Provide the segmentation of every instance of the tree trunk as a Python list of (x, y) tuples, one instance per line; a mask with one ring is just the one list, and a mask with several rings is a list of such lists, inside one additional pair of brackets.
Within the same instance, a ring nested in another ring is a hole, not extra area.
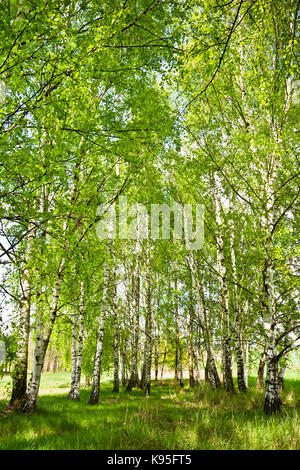
[(138, 385), (138, 373), (137, 369), (138, 365), (138, 355), (139, 333), (139, 322), (140, 300), (140, 242), (137, 238), (136, 245), (136, 261), (135, 272), (133, 276), (133, 290), (134, 312), (134, 330), (132, 336), (132, 350), (131, 357), (130, 376), (126, 391), (131, 392), (133, 388)]
[(116, 263), (115, 255), (113, 255), (114, 259), (114, 276), (113, 283), (114, 281), (113, 292), (113, 299), (112, 306), (113, 304), (114, 332), (114, 376), (113, 393), (119, 393), (119, 382), (120, 384), (119, 375), (119, 338), (120, 334), (119, 329), (119, 321), (118, 306), (117, 295)]
[(192, 259), (187, 258), (187, 262), (189, 267), (192, 279), (192, 283), (196, 296), (197, 303), (196, 306), (197, 320), (202, 332), (205, 347), (207, 355), (207, 378), (213, 390), (215, 390), (221, 387), (221, 384), (213, 356), (211, 344), (212, 344), (211, 331), (209, 324), (203, 285), (196, 272), (196, 268), (193, 263)]
[(81, 281), (81, 291), (80, 298), (79, 313), (78, 324), (79, 322), (78, 333), (77, 356), (76, 363), (75, 384), (72, 399), (75, 401), (79, 401), (80, 397), (80, 383), (81, 379), (82, 359), (83, 340), (84, 318), (84, 285)]
[(121, 353), (121, 383), (123, 387), (125, 387), (127, 382), (126, 365), (126, 356), (124, 352), (122, 350)]
[(174, 286), (175, 290), (175, 342), (176, 346), (175, 361), (175, 369), (174, 380), (178, 382), (178, 371), (179, 373), (179, 378), (180, 388), (184, 387), (183, 379), (182, 356), (180, 336), (179, 319), (178, 293), (177, 292), (177, 277), (175, 276)]
[[(199, 385), (201, 376), (200, 371), (201, 370), (200, 363), (199, 344), (197, 343), (195, 349), (194, 347), (192, 351), (193, 355), (193, 361), (194, 365), (193, 370), (194, 368), (195, 374), (194, 381), (195, 385)], [(197, 336), (199, 337), (198, 327), (197, 330)]]
[(267, 369), (266, 380), (265, 395), (264, 410), (265, 414), (270, 415), (279, 413), (281, 408), (280, 389), (280, 384), (278, 374), (278, 362), (276, 356), (272, 350), (267, 351)]
[[(241, 338), (242, 334), (241, 327), (241, 311), (238, 300), (237, 281), (236, 257), (235, 254), (235, 243), (234, 224), (233, 217), (230, 222), (230, 252), (231, 256), (232, 272), (234, 284), (232, 288), (233, 294), (234, 321), (234, 328), (235, 350), (237, 366), (237, 373), (238, 389), (241, 393), (246, 391), (245, 379), (244, 374), (244, 364)], [(231, 209), (232, 213), (234, 209), (234, 199), (233, 199)]]
[[(116, 323), (119, 320), (115, 318), (115, 324), (114, 345), (114, 377), (113, 392), (118, 393), (119, 393), (119, 382), (120, 384), (119, 375), (119, 338), (118, 327)], [(115, 317), (117, 316), (116, 314)]]
[(279, 372), (279, 377), (278, 375), (280, 390), (284, 390), (284, 378), (286, 367), (285, 365), (281, 365)]
[(206, 360), (205, 371), (205, 382), (208, 383), (209, 381), (209, 365), (208, 356)]
[(33, 363), (33, 367), (29, 385), (28, 385), (23, 405), (23, 411), (31, 413), (35, 411), (37, 402), (40, 383), (42, 370), (43, 370), (44, 362), (47, 350), (57, 313), (62, 281), (63, 271), (64, 271), (65, 259), (62, 259), (59, 266), (58, 275), (53, 290), (52, 303), (51, 301), (49, 323), (46, 329), (44, 326), (41, 313), (37, 328), (37, 334), (34, 354)]
[(245, 384), (247, 390), (248, 388), (248, 384), (249, 366), (249, 342), (248, 339), (245, 343), (245, 378)]
[(274, 308), (273, 281), (273, 268), (272, 263), (266, 262), (264, 273), (264, 292), (265, 296), (264, 303), (265, 310), (264, 325), (267, 338), (266, 361), (266, 368), (267, 366), (266, 377), (265, 393), (264, 412), (268, 415), (277, 414), (280, 410), (281, 406), (280, 393), (280, 386), (278, 374), (278, 361), (276, 343), (276, 320)]
[[(50, 308), (50, 314), (47, 327), (44, 324), (42, 311), (39, 311), (38, 330), (33, 361), (33, 367), (30, 381), (23, 404), (23, 412), (34, 412), (36, 408), (40, 383), (41, 375), (43, 368), (47, 349), (53, 329), (57, 314), (59, 301), (66, 259), (63, 255), (59, 264), (56, 280), (54, 284), (52, 298)], [(76, 163), (71, 190), (70, 200), (71, 210), (68, 215), (63, 224), (63, 232), (66, 234), (71, 217), (74, 202), (76, 197), (78, 185), (80, 169), (80, 157)], [(45, 199), (45, 211), (47, 211), (48, 198), (46, 194)], [(45, 236), (46, 232), (45, 227), (41, 236)], [(83, 142), (84, 138), (80, 141)]]
[(260, 389), (264, 389), (264, 373), (266, 358), (266, 351), (265, 348), (262, 354), (261, 354), (258, 371), (257, 374), (257, 388)]
[[(92, 386), (89, 400), (87, 404), (93, 405), (97, 405), (99, 400), (100, 384), (100, 378), (102, 358), (103, 348), (103, 344), (104, 328), (107, 305), (110, 271), (108, 262), (106, 262), (104, 269), (103, 290), (98, 325), (98, 329), (96, 343), (96, 349), (94, 361), (93, 375)], [(111, 240), (108, 240), (107, 247), (107, 256), (111, 255), (110, 254), (110, 248)]]
[(161, 367), (161, 380), (163, 379), (164, 365), (165, 365), (167, 350), (167, 338), (166, 341), (164, 351), (163, 359)]
[(194, 357), (193, 346), (193, 324), (194, 314), (192, 300), (192, 294), (190, 291), (190, 297), (189, 314), (188, 335), (188, 347), (189, 369), (189, 385), (191, 388), (195, 386), (194, 372), (193, 361)]
[[(159, 345), (158, 341), (156, 341), (155, 348), (155, 382), (158, 382), (159, 364)], [(158, 339), (157, 337), (156, 340)]]
[(74, 311), (72, 317), (72, 337), (71, 354), (72, 358), (71, 375), (71, 385), (70, 390), (68, 396), (69, 399), (73, 399), (74, 392), (76, 380), (76, 375), (77, 353), (77, 321), (78, 321), (76, 309), (76, 305), (74, 302)]
[[(155, 378), (155, 382), (158, 382), (159, 366), (159, 356), (160, 340), (160, 336), (159, 325), (155, 320), (155, 347), (154, 354)], [(159, 310), (159, 297), (160, 291), (158, 291), (157, 310), (158, 312)]]
[(146, 343), (145, 352), (145, 392), (146, 396), (150, 396), (151, 376), (152, 349), (152, 307), (151, 276), (151, 272), (150, 249), (147, 245), (146, 254), (146, 306), (145, 339)]
[(192, 346), (189, 341), (189, 349), (188, 353), (189, 359), (189, 385), (191, 388), (195, 386), (194, 372), (193, 363), (193, 359), (194, 355), (193, 353)]
[(15, 365), (12, 375), (13, 381), (11, 397), (8, 407), (11, 408), (21, 408), (26, 394), (27, 383), (28, 351), (30, 328), (31, 293), (31, 271), (29, 265), (32, 255), (35, 236), (35, 226), (30, 224), (28, 230), (26, 255), (25, 264), (25, 268), (21, 276), (21, 282), (20, 280), (22, 294), (20, 301), (20, 342), (19, 340)]
[(226, 391), (231, 393), (234, 392), (234, 387), (232, 373), (231, 337), (230, 330), (229, 299), (229, 295), (227, 283), (227, 273), (224, 252), (224, 242), (222, 230), (221, 207), (221, 194), (220, 196), (221, 187), (217, 172), (214, 175), (214, 183), (213, 192), (215, 205), (216, 221), (217, 260), (217, 264), (219, 287), (219, 302), (221, 306), (222, 320), (222, 353), (223, 375), (223, 384)]
[[(46, 370), (46, 372), (50, 372), (51, 368), (51, 363), (52, 351), (52, 347), (51, 344), (46, 354), (45, 362), (47, 363)], [(48, 360), (47, 358), (48, 355)], [(45, 369), (45, 366), (44, 367)]]
[(146, 364), (145, 359), (147, 354), (145, 350), (146, 346), (146, 344), (145, 342), (144, 349), (144, 359), (142, 363), (142, 357), (141, 360), (141, 369), (140, 367), (141, 378), (139, 382), (139, 387), (140, 389), (144, 389), (145, 388), (146, 368)]

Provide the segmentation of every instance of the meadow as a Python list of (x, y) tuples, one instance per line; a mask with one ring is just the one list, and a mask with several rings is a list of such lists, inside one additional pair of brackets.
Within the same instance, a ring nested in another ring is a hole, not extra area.
[[(66, 372), (44, 373), (42, 377), (41, 391), (36, 414), (28, 415), (21, 413), (0, 415), (0, 449), (53, 450), (89, 449), (108, 450), (135, 449), (164, 450), (257, 449), (300, 449), (299, 413), (300, 409), (300, 380), (295, 377), (286, 378), (282, 399), (284, 404), (281, 414), (277, 416), (267, 417), (262, 413), (264, 393), (255, 388), (256, 377), (249, 377), (249, 390), (244, 394), (237, 393), (231, 396), (223, 390), (213, 392), (206, 383), (202, 383), (197, 387), (190, 389), (186, 380), (184, 389), (180, 390), (171, 379), (152, 383), (150, 398), (145, 398), (144, 391), (135, 389), (130, 393), (121, 390), (119, 394), (112, 393), (112, 381), (108, 379), (102, 382), (99, 405), (95, 406), (88, 405), (89, 389), (82, 387), (79, 403), (66, 399), (70, 384), (70, 374)], [(9, 377), (3, 377), (0, 382), (0, 410), (3, 409), (9, 395)]]

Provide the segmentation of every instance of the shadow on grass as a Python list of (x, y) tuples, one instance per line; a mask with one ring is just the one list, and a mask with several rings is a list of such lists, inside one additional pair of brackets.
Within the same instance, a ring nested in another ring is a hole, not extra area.
[[(153, 384), (150, 398), (146, 399), (143, 391), (133, 390), (130, 394), (122, 390), (118, 395), (111, 392), (112, 382), (105, 382), (100, 393), (99, 406), (88, 406), (89, 390), (82, 389), (79, 402), (68, 401), (65, 394), (45, 395), (40, 397), (36, 414), (27, 416), (23, 414), (0, 416), (0, 449), (171, 449), (288, 449), (297, 448), (299, 437), (296, 406), (300, 383), (295, 380), (286, 381), (286, 389), (283, 395), (287, 402), (282, 415), (268, 420), (262, 413), (263, 393), (256, 390), (253, 386), (255, 382), (250, 380), (250, 390), (245, 394), (236, 394), (230, 398), (223, 389), (213, 393), (205, 383), (190, 390), (186, 383), (183, 393), (170, 381)], [(3, 400), (0, 406), (5, 406)]]

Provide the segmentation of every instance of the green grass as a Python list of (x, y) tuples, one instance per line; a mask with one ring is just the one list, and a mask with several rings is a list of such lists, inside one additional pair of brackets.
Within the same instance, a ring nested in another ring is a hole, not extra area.
[[(250, 378), (250, 388), (246, 395), (237, 394), (230, 398), (223, 390), (213, 392), (204, 384), (190, 391), (186, 382), (183, 393), (170, 380), (152, 385), (151, 397), (146, 399), (142, 391), (134, 390), (131, 394), (121, 390), (120, 395), (112, 394), (112, 382), (108, 380), (102, 383), (100, 402), (98, 406), (92, 407), (87, 405), (89, 390), (82, 388), (79, 404), (66, 399), (70, 376), (69, 372), (56, 374), (43, 374), (37, 413), (31, 416), (20, 414), (0, 416), (0, 449), (168, 449), (299, 449), (299, 412), (300, 380), (286, 379), (286, 389), (282, 395), (284, 405), (281, 416), (266, 418), (262, 413), (263, 393), (255, 390), (255, 378)], [(0, 381), (0, 397), (5, 396), (8, 378)], [(6, 400), (1, 399), (0, 408), (4, 407)]]

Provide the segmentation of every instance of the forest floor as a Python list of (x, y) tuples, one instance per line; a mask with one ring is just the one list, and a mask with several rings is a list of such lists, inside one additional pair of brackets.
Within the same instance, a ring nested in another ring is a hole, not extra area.
[[(88, 406), (89, 390), (83, 388), (80, 395), (80, 403), (65, 399), (69, 389), (70, 373), (47, 373), (43, 375), (37, 413), (31, 416), (20, 414), (0, 415), (0, 449), (34, 449), (38, 450), (53, 449), (108, 449), (112, 450), (127, 449), (185, 450), (202, 449), (300, 449), (300, 431), (299, 426), (300, 404), (300, 380), (295, 378), (285, 379), (285, 390), (282, 394), (283, 406), (282, 412), (279, 416), (267, 418), (263, 415), (263, 392), (255, 390), (255, 377), (249, 377), (249, 389), (247, 393), (228, 396), (223, 389), (213, 393), (205, 383), (191, 390), (186, 380), (183, 392), (169, 379), (152, 385), (150, 398), (146, 399), (142, 390), (135, 390), (131, 393), (127, 393), (123, 390), (117, 395), (112, 392), (112, 382), (107, 380), (102, 383), (99, 406)], [(0, 412), (6, 404), (8, 393), (8, 377), (3, 377), (0, 381)]]

